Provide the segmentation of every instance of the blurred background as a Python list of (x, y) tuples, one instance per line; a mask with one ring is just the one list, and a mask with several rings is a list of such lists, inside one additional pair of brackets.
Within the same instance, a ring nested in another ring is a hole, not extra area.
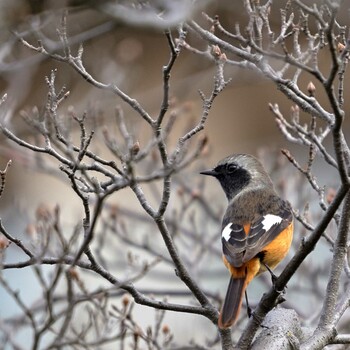
[[(7, 93), (7, 102), (2, 106), (1, 117), (15, 134), (30, 140), (36, 136), (23, 120), (21, 111), (32, 111), (35, 106), (39, 111), (45, 108), (47, 89), (45, 78), (54, 69), (58, 69), (57, 86), (65, 85), (70, 92), (69, 98), (62, 104), (60, 110), (63, 115), (73, 106), (77, 114), (93, 110), (98, 116), (94, 122), (99, 127), (114, 128), (114, 108), (121, 104), (129, 125), (142, 144), (145, 126), (140, 118), (113, 94), (92, 87), (67, 65), (48, 58), (27, 48), (18, 40), (17, 35), (24, 36), (35, 46), (38, 39), (53, 52), (61, 49), (57, 34), (64, 8), (68, 8), (68, 30), (72, 49), (77, 50), (80, 43), (84, 44), (83, 61), (87, 70), (99, 81), (116, 83), (122, 90), (139, 101), (152, 116), (158, 115), (162, 97), (162, 67), (169, 61), (169, 48), (163, 30), (167, 26), (187, 18), (194, 18), (204, 26), (208, 26), (201, 14), (203, 10), (211, 16), (218, 14), (221, 22), (231, 28), (238, 22), (244, 25), (247, 21), (241, 2), (226, 0), (197, 1), (193, 7), (186, 0), (169, 2), (167, 8), (162, 1), (155, 2), (166, 21), (159, 22), (146, 12), (139, 12), (137, 6), (124, 12), (123, 1), (119, 1), (120, 7), (109, 6), (118, 2), (107, 1), (0, 0), (0, 94)], [(215, 101), (204, 132), (208, 136), (209, 144), (205, 159), (196, 164), (189, 173), (194, 190), (202, 183), (197, 172), (205, 166), (212, 166), (220, 159), (232, 153), (250, 153), (260, 157), (269, 170), (274, 171), (272, 175), (281, 192), (298, 206), (302, 201), (298, 195), (306, 184), (294, 174), (292, 166), (280, 157), (279, 149), (288, 147), (301, 162), (308, 158), (304, 148), (289, 144), (280, 133), (268, 108), (268, 103), (278, 103), (282, 112), (288, 117), (291, 104), (277, 89), (274, 84), (253, 72), (225, 66), (225, 78), (232, 78), (231, 82)], [(23, 153), (2, 135), (0, 135), (0, 169), (4, 168), (10, 158), (13, 162), (7, 177), (6, 189), (0, 201), (0, 216), (8, 230), (18, 237), (25, 237), (28, 224), (34, 220), (38, 206), (44, 205), (52, 209), (56, 204), (60, 206), (65, 228), (73, 227), (81, 214), (80, 201), (73, 193), (68, 182), (58, 177), (36, 171), (31, 153)], [(172, 71), (170, 84), (173, 104), (186, 105), (186, 113), (176, 124), (173, 134), (174, 142), (187, 127), (200, 118), (202, 105), (198, 90), (208, 94), (213, 87), (213, 76), (215, 72), (213, 64), (183, 49)], [(188, 315), (179, 316), (169, 312), (166, 317), (175, 334), (181, 334), (184, 343), (198, 334), (200, 338), (215, 337), (215, 329), (206, 319)], [(206, 274), (196, 276), (213, 294), (224, 295), (228, 276), (216, 254)], [(10, 270), (3, 272), (28, 302), (37, 296), (41, 286), (32, 284), (33, 276), (29, 269)], [(210, 195), (219, 216), (227, 202), (217, 183), (206, 180), (205, 194)], [(337, 182), (333, 173), (324, 169), (324, 162), (316, 161), (315, 168), (320, 184), (336, 188)], [(0, 286), (0, 298), (4, 307), (0, 310), (0, 317), (4, 318), (18, 311), (11, 300)], [(122, 203), (124, 207), (134, 207), (136, 202), (129, 190), (124, 190), (110, 202)], [(254, 304), (258, 299), (268, 277), (249, 289)], [(151, 322), (154, 311), (138, 306), (142, 323)], [(123, 275), (128, 273), (125, 267), (126, 254), (119, 245), (118, 263)], [(278, 26), (280, 22), (279, 6), (273, 6), (270, 25)], [(146, 283), (147, 287), (165, 277), (159, 270)], [(169, 280), (168, 289), (183, 288), (174, 277)], [(310, 77), (302, 75), (299, 86), (305, 92)], [(326, 54), (321, 60), (320, 68), (326, 70), (329, 66), (329, 58)], [(214, 221), (206, 227), (214, 234), (219, 229)], [(328, 107), (319, 89), (315, 96)], [(343, 21), (348, 21), (348, 8), (342, 12)], [(194, 35), (190, 33), (192, 41), (205, 48)], [(320, 251), (331, 256), (328, 247), (321, 247)], [(17, 255), (6, 257), (11, 261), (19, 260)], [(218, 238), (214, 245), (219, 251), (220, 243)], [(345, 100), (345, 110), (349, 109), (349, 101)], [(312, 192), (305, 190), (303, 199)], [(194, 320), (189, 328), (187, 318)], [(345, 131), (349, 130), (348, 120)], [(332, 144), (330, 137), (326, 143)], [(299, 234), (303, 230), (298, 226)], [(110, 251), (111, 256), (116, 252)]]

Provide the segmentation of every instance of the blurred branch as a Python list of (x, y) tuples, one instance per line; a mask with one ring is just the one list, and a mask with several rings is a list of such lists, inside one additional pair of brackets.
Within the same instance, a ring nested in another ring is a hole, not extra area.
[(6, 179), (6, 175), (8, 170), (12, 163), (12, 162), (13, 161), (9, 160), (6, 165), (4, 169), (5, 170), (0, 170), (0, 198), (2, 195), (5, 187)]
[(146, 1), (124, 1), (104, 0), (102, 1), (95, 1), (89, 2), (92, 6), (114, 18), (114, 20), (123, 22), (129, 25), (144, 28), (151, 28), (161, 30), (166, 30), (174, 27), (192, 17), (195, 13), (206, 7), (211, 0), (197, 1), (190, 2), (186, 0), (178, 0), (170, 1), (166, 0)]

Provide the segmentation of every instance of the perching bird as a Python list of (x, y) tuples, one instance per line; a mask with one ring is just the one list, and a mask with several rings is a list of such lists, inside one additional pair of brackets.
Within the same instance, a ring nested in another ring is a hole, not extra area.
[(228, 200), (228, 206), (223, 218), (221, 235), (223, 254), (223, 260), (231, 275), (225, 299), (220, 314), (218, 324), (220, 328), (229, 328), (235, 323), (238, 317), (246, 287), (256, 275), (267, 270), (271, 271), (287, 254), (291, 245), (293, 234), (293, 216), (289, 203), (279, 197), (275, 191), (270, 178), (259, 161), (251, 155), (243, 154), (235, 154), (220, 161), (214, 169), (201, 172), (201, 174), (213, 176), (220, 182)]

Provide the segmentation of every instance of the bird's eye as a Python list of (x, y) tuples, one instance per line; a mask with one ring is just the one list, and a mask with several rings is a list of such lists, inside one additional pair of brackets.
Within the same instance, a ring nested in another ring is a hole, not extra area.
[(228, 173), (232, 173), (236, 171), (237, 167), (237, 165), (233, 163), (230, 163), (229, 165), (228, 163), (226, 169)]

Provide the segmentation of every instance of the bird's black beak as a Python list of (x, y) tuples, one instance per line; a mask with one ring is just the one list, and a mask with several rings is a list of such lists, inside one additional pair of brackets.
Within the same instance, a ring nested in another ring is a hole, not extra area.
[(208, 170), (202, 171), (201, 170), (200, 174), (205, 175), (216, 177), (217, 177), (218, 173), (213, 169)]

